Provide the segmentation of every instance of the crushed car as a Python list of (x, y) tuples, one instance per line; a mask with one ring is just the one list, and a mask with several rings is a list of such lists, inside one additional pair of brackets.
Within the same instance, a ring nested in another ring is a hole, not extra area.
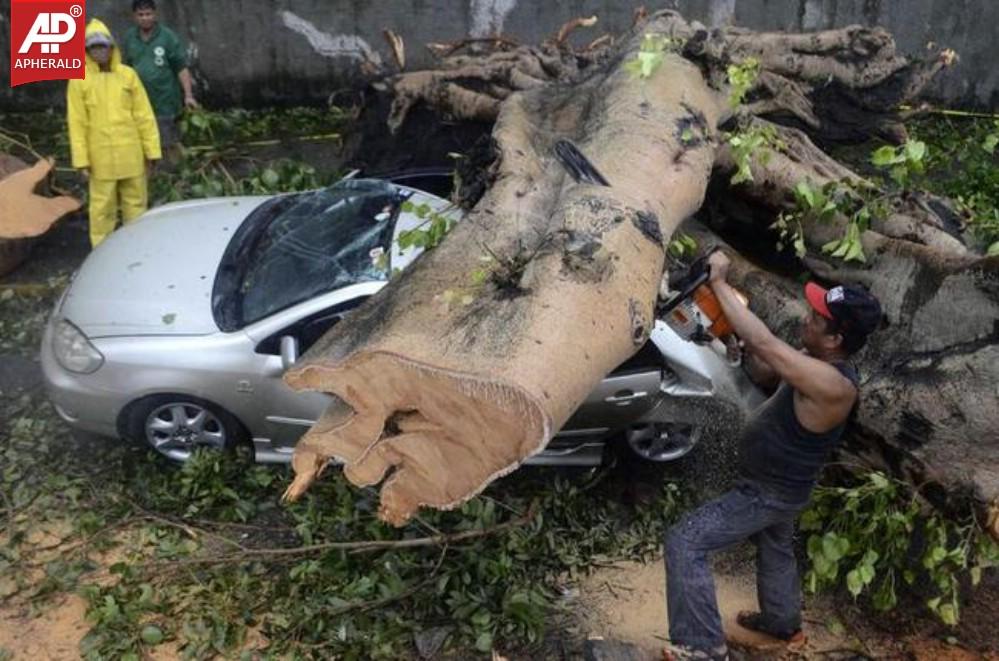
[[(75, 428), (113, 437), (140, 439), (171, 459), (186, 460), (195, 449), (248, 447), (257, 462), (289, 462), (299, 438), (330, 404), (330, 394), (292, 391), (281, 375), (330, 328), (385, 285), (392, 273), (405, 269), (423, 250), (416, 244), (400, 248), (400, 236), (426, 222), (428, 209), (456, 223), (461, 213), (444, 198), (406, 184), (442, 183), (430, 175), (416, 178), (401, 176), (385, 178), (347, 178), (321, 190), (279, 195), (205, 199), (162, 205), (112, 235), (86, 258), (54, 308), (44, 334), (40, 355), (47, 392), (61, 418)], [(648, 461), (670, 461), (686, 455), (733, 403), (746, 410), (762, 400), (762, 394), (712, 348), (683, 340), (660, 320), (639, 352), (604, 378), (544, 451), (531, 458), (528, 463), (585, 466), (601, 464), (615, 447), (625, 448)]]

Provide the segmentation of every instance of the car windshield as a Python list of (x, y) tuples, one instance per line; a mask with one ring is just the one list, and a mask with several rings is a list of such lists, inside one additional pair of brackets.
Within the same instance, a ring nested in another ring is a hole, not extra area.
[(379, 247), (387, 251), (391, 243), (394, 221), (404, 195), (399, 189), (384, 181), (370, 180), (345, 180), (326, 189), (276, 198), (263, 204), (243, 223), (231, 242), (220, 265), (213, 294), (213, 310), (222, 330), (233, 330), (255, 322), (273, 313), (325, 292), (360, 282), (386, 279), (386, 271), (375, 265), (370, 252)]

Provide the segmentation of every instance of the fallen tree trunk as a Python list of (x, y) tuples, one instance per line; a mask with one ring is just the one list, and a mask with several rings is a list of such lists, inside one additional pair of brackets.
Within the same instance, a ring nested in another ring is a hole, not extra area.
[[(297, 445), (290, 497), (300, 495), (331, 457), (344, 462), (347, 477), (360, 486), (383, 482), (381, 517), (399, 525), (422, 505), (454, 507), (543, 447), (598, 381), (646, 341), (667, 240), (680, 222), (700, 209), (714, 168), (716, 183), (736, 165), (720, 127), (748, 126), (754, 114), (777, 122), (775, 148), (753, 154), (751, 182), (722, 189), (755, 210), (749, 221), (773, 223), (774, 213), (789, 206), (798, 181), (860, 180), (812, 143), (866, 135), (905, 136), (893, 110), (955, 57), (946, 50), (927, 62), (911, 62), (897, 55), (886, 32), (855, 27), (809, 35), (754, 34), (736, 29), (710, 32), (665, 11), (637, 25), (620, 43), (572, 52), (563, 35), (537, 49), (503, 44), (500, 51), (449, 56), (436, 71), (402, 74), (385, 82), (395, 101), (388, 125), (397, 131), (411, 108), (423, 104), (452, 119), (495, 120), (492, 184), (465, 220), (442, 242), (316, 344), (285, 378), (291, 386), (332, 392), (342, 398)], [(891, 326), (861, 358), (869, 373), (859, 436), (876, 436), (866, 447), (899, 448), (926, 468), (975, 438), (983, 455), (976, 476), (947, 473), (945, 481), (971, 484), (980, 500), (997, 494), (994, 461), (983, 461), (998, 443), (997, 395), (995, 260), (982, 260), (946, 227), (946, 217), (914, 199), (900, 201), (889, 218), (862, 236), (871, 264), (860, 269), (813, 258), (805, 261), (818, 275), (869, 282), (886, 305)], [(792, 325), (797, 287), (748, 267), (741, 279), (775, 329)], [(938, 414), (942, 405), (948, 412), (946, 431), (925, 436), (923, 459), (912, 446), (913, 412)], [(803, 240), (813, 251), (845, 227), (843, 217), (805, 228)], [(729, 85), (733, 65), (748, 67), (754, 59), (759, 73), (743, 88)], [(963, 370), (973, 370), (944, 402), (926, 397)], [(574, 158), (566, 139), (575, 144), (586, 158)], [(943, 328), (948, 317), (969, 320)]]
[[(336, 393), (351, 409), (335, 408), (298, 444), (294, 494), (331, 455), (345, 462), (347, 476), (357, 484), (375, 484), (394, 468), (382, 489), (382, 516), (395, 523), (405, 522), (422, 504), (445, 508), (457, 505), (543, 447), (599, 380), (648, 340), (664, 253), (664, 237), (701, 205), (714, 155), (706, 135), (700, 148), (685, 148), (684, 164), (664, 172), (679, 148), (679, 131), (664, 132), (661, 128), (693, 121), (705, 133), (722, 118), (724, 97), (706, 85), (697, 66), (674, 54), (647, 85), (637, 85), (625, 71), (615, 67), (563, 92), (527, 93), (508, 99), (494, 131), (500, 164), (494, 185), (445, 241), (355, 313), (345, 331), (329, 333), (286, 378), (290, 385)], [(612, 185), (573, 179), (557, 161), (554, 147), (559, 138), (573, 138)]]

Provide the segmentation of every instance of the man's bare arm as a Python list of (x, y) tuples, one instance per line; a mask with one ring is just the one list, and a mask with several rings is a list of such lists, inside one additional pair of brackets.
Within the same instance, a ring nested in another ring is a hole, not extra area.
[(749, 348), (745, 348), (742, 353), (743, 361), (743, 366), (750, 379), (759, 387), (767, 391), (772, 391), (780, 384), (780, 375), (767, 363)]
[(770, 366), (804, 398), (836, 414), (841, 408), (848, 412), (856, 396), (856, 389), (837, 369), (828, 363), (811, 357), (795, 349), (771, 333), (764, 323), (740, 301), (735, 290), (725, 282), (729, 261), (723, 253), (715, 252), (709, 259), (712, 270), (710, 283), (723, 312), (737, 334), (749, 349)]
[(198, 104), (193, 94), (193, 80), (189, 70), (186, 67), (178, 73), (178, 77), (184, 96), (184, 103), (185, 107), (192, 108), (198, 107)]

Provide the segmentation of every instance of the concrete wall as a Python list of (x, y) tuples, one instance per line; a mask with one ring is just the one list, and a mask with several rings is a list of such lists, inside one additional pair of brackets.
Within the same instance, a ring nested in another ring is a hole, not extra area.
[[(200, 96), (214, 106), (234, 104), (252, 106), (320, 101), (349, 82), (364, 59), (387, 62), (391, 56), (380, 31), (389, 27), (404, 36), (409, 70), (430, 64), (424, 43), (502, 32), (525, 42), (536, 42), (573, 17), (596, 14), (600, 20), (597, 28), (579, 31), (577, 39), (584, 42), (606, 31), (616, 32), (629, 27), (634, 4), (612, 0), (275, 0), (159, 0), (161, 19), (189, 40)], [(937, 79), (930, 95), (953, 105), (999, 108), (999, 68), (992, 63), (999, 22), (999, 0), (672, 0), (646, 3), (648, 7), (672, 7), (709, 25), (736, 24), (757, 29), (816, 30), (853, 24), (883, 25), (893, 32), (901, 50), (912, 55), (922, 52), (930, 39), (953, 48), (961, 55), (960, 64)], [(37, 83), (11, 89), (8, 83), (0, 88), (0, 110), (24, 110), (62, 104), (65, 83)], [(122, 34), (130, 20), (130, 0), (89, 0), (88, 15), (106, 20), (116, 34)], [(9, 71), (9, 2), (0, 8), (0, 71)]]

